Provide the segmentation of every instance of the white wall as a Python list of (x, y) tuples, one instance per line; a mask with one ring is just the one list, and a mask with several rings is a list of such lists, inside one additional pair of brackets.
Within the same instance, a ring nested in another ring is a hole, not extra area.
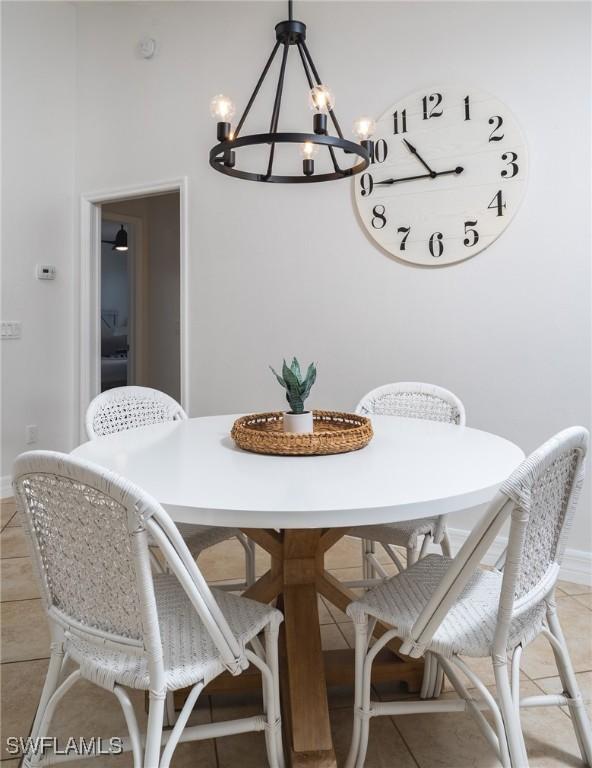
[[(465, 403), (470, 424), (506, 435), (528, 451), (567, 424), (590, 424), (590, 276), (589, 101), (590, 6), (583, 3), (296, 3), (296, 12), (309, 26), (308, 41), (321, 73), (337, 94), (337, 112), (346, 131), (359, 113), (377, 114), (406, 93), (436, 84), (459, 83), (486, 89), (505, 101), (518, 117), (530, 144), (531, 178), (521, 211), (500, 240), (476, 258), (445, 269), (417, 269), (390, 258), (368, 241), (356, 216), (349, 182), (304, 186), (257, 185), (224, 177), (208, 168), (207, 156), (216, 134), (207, 106), (212, 95), (223, 90), (243, 105), (272, 46), (274, 24), (285, 15), (285, 3), (82, 3), (77, 6), (78, 52), (78, 125), (77, 194), (188, 175), (190, 187), (191, 411), (198, 414), (281, 407), (282, 397), (266, 366), (292, 354), (318, 363), (319, 375), (311, 405), (350, 409), (364, 392), (385, 380), (414, 379), (437, 382), (456, 391)], [(303, 78), (295, 67), (287, 82), (280, 123), (284, 128), (307, 116)], [(570, 545), (582, 549), (590, 540), (590, 495), (586, 492)], [(136, 42), (147, 33), (157, 38), (158, 52), (151, 62), (138, 58)], [(261, 94), (266, 108), (254, 115), (253, 128), (264, 128), (271, 105), (271, 90)], [(231, 373), (240, 365), (240, 384)], [(293, 296), (310, 296), (295, 304)]]
[[(2, 319), (22, 320), (22, 340), (1, 341), (2, 367), (2, 492), (11, 494), (6, 486), (15, 456), (28, 447), (38, 447), (67, 450), (71, 447), (74, 413), (72, 405), (73, 385), (73, 347), (76, 336), (73, 320), (73, 281), (74, 173), (76, 123), (75, 100), (75, 8), (68, 3), (21, 3), (4, 2), (1, 7), (2, 21)], [(36, 263), (55, 264), (58, 278), (52, 282), (35, 280)], [(38, 424), (39, 440), (37, 446), (25, 446), (25, 425)]]

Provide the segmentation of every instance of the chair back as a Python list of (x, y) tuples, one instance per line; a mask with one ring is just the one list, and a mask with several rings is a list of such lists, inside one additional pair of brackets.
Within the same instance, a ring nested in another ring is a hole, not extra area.
[(512, 501), (511, 521), (507, 548), (503, 566), (503, 580), (496, 636), (499, 644), (505, 646), (511, 620), (534, 605), (553, 590), (559, 575), (560, 566), (584, 479), (585, 468), (584, 464), (589, 442), (589, 433), (583, 427), (575, 427), (558, 433), (536, 450), (521, 464), (501, 487), (501, 493)]
[(85, 422), (88, 438), (92, 440), (104, 435), (107, 435), (138, 427), (176, 420), (186, 420), (187, 416), (181, 405), (168, 395), (156, 389), (136, 386), (126, 386), (107, 390), (94, 398), (87, 409)]
[(48, 614), (62, 629), (96, 646), (108, 643), (123, 651), (147, 654), (151, 683), (160, 690), (164, 674), (161, 637), (148, 549), (148, 531), (164, 546), (166, 556), (218, 650), (223, 664), (229, 668), (244, 667), (246, 663), (239, 646), (204, 579), (171, 519), (154, 499), (124, 478), (88, 462), (55, 452), (33, 451), (17, 457), (14, 470), (15, 495), (29, 536)]
[(378, 387), (366, 394), (358, 404), (355, 412), (362, 415), (387, 415), (398, 416), (464, 425), (466, 421), (465, 410), (461, 400), (453, 393), (441, 387), (431, 384), (416, 382), (397, 382)]
[(483, 517), (475, 527), (452, 562), (449, 569), (416, 621), (410, 634), (401, 647), (402, 652), (414, 656), (422, 655), (451, 606), (460, 595), (477, 569), (506, 521), (511, 518), (510, 530), (504, 565), (494, 645), (499, 652), (505, 652), (512, 621), (539, 603), (553, 590), (559, 574), (559, 568), (584, 477), (584, 462), (590, 436), (584, 427), (572, 427), (558, 433), (525, 459), (503, 484)]

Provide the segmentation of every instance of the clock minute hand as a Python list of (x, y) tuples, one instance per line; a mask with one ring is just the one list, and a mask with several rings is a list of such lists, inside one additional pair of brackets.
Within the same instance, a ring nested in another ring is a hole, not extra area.
[(464, 171), (464, 167), (458, 166), (455, 169), (412, 176), (409, 177), (393, 178), (380, 181), (373, 183), (376, 185), (391, 185), (395, 183), (427, 178), (434, 178), (438, 176), (454, 174), (458, 175)]
[(437, 175), (433, 170), (423, 159), (419, 154), (414, 146), (409, 142), (405, 139), (401, 139), (405, 144), (411, 153), (415, 155), (419, 161), (426, 169), (433, 178)]
[(432, 174), (423, 174), (419, 175), (413, 176), (408, 177), (394, 178), (383, 180), (384, 181), (375, 182), (376, 185), (390, 185), (396, 183), (414, 180), (419, 179), (430, 178)]

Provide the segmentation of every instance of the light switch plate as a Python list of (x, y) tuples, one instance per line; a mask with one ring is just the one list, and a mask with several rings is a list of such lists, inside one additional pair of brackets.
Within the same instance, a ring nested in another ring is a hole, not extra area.
[(44, 280), (52, 280), (56, 278), (56, 266), (52, 265), (41, 264), (36, 266), (36, 275), (37, 279)]
[(1, 335), (0, 333), (2, 339), (17, 339), (21, 338), (21, 321), (1, 321)]

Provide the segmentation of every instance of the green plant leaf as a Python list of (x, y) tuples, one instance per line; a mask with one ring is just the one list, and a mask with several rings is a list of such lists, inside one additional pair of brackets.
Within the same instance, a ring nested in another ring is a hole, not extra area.
[(292, 371), (300, 383), (302, 383), (302, 376), (299, 363), (296, 357), (293, 357), (293, 359), (290, 367)]
[(316, 380), (316, 368), (313, 362), (308, 367), (307, 373), (305, 379), (303, 383), (302, 398), (304, 400), (309, 396), (311, 389)]
[(294, 413), (298, 413), (302, 412), (303, 404), (302, 406), (301, 385), (297, 378), (290, 368), (285, 363), (282, 371), (288, 394), (288, 399), (291, 405), (291, 409)]
[(276, 378), (279, 383), (282, 387), (287, 388), (286, 384), (283, 378), (276, 372), (272, 366), (268, 366)]

